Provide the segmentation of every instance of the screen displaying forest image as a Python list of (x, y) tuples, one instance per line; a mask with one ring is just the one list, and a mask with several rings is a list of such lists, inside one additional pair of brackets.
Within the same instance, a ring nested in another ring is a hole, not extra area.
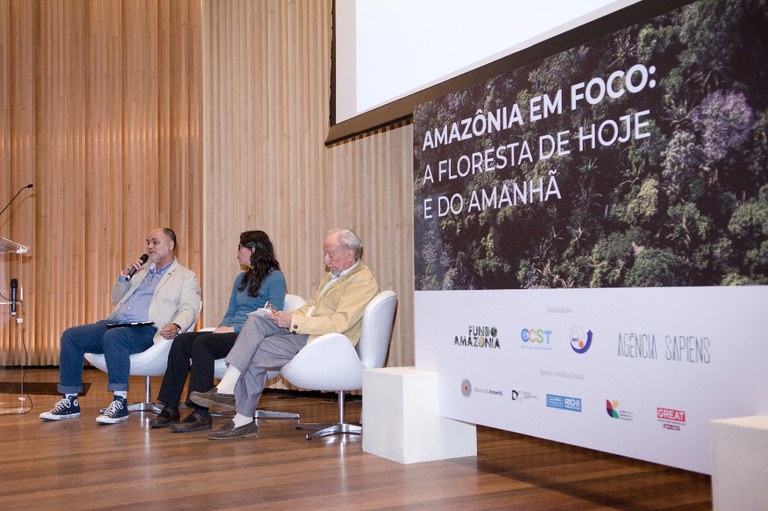
[(415, 276), (417, 290), (756, 285), (768, 285), (768, 8), (759, 0), (701, 0), (421, 106), (414, 114)]

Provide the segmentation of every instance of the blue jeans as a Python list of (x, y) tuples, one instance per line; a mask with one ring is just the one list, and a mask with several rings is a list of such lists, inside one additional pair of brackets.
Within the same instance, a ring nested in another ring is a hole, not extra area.
[(95, 323), (66, 329), (61, 336), (60, 353), (60, 381), (57, 390), (63, 394), (73, 394), (83, 392), (82, 376), (85, 353), (104, 354), (108, 372), (108, 391), (127, 391), (130, 369), (130, 354), (142, 352), (153, 345), (153, 338), (157, 331), (154, 326), (142, 326), (107, 328), (108, 320), (103, 320)]

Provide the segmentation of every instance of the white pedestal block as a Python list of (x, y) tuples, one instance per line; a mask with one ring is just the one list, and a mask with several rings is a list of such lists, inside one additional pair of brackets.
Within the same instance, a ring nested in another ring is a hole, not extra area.
[(475, 425), (441, 417), (439, 413), (437, 374), (412, 367), (395, 367), (365, 370), (363, 374), (363, 451), (405, 464), (477, 455), (477, 438)]
[(712, 486), (714, 510), (764, 511), (768, 509), (768, 416), (753, 416), (711, 421), (711, 437), (713, 460)]

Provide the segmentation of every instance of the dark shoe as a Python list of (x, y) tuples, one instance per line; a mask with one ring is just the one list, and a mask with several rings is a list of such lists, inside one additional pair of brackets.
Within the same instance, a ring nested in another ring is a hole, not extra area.
[(129, 414), (126, 401), (124, 397), (115, 396), (113, 402), (96, 418), (96, 422), (102, 424), (114, 424), (126, 421), (129, 419)]
[(207, 392), (199, 392), (195, 391), (191, 393), (190, 400), (194, 403), (203, 408), (215, 408), (221, 411), (235, 411), (235, 399), (233, 394), (224, 394), (218, 393), (218, 388), (214, 387)]
[(209, 415), (203, 415), (197, 411), (193, 411), (181, 422), (171, 425), (170, 431), (177, 433), (191, 432), (195, 431), (208, 430), (212, 428), (212, 417)]
[(56, 403), (51, 411), (41, 413), (39, 417), (44, 420), (54, 421), (55, 420), (61, 420), (78, 418), (80, 415), (80, 408), (77, 396), (66, 397), (66, 396)]
[(179, 418), (180, 418), (178, 410), (168, 407), (164, 407), (160, 413), (154, 418), (149, 421), (150, 428), (164, 428), (170, 426), (171, 424), (179, 422)]
[(216, 440), (228, 440), (252, 437), (258, 436), (258, 427), (255, 421), (253, 421), (245, 425), (235, 428), (233, 420), (228, 420), (220, 429), (208, 435), (209, 439)]

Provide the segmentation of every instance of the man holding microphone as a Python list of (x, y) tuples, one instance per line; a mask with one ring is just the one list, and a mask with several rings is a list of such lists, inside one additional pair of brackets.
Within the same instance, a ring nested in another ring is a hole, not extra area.
[[(155, 228), (147, 236), (147, 254), (127, 265), (121, 273), (111, 292), (111, 303), (117, 307), (106, 319), (92, 324), (72, 327), (63, 332), (60, 345), (60, 378), (58, 390), (64, 397), (54, 405), (52, 410), (40, 414), (40, 419), (53, 421), (80, 417), (80, 410), (77, 394), (83, 391), (82, 376), (85, 353), (105, 354), (108, 371), (108, 391), (114, 392), (114, 399), (96, 420), (99, 424), (112, 424), (126, 421), (129, 416), (126, 402), (130, 369), (130, 355), (144, 351), (159, 339), (171, 339), (191, 327), (196, 320), (201, 304), (199, 280), (195, 273), (177, 262), (175, 255), (176, 235), (170, 228)], [(149, 259), (150, 265), (143, 265)]]

